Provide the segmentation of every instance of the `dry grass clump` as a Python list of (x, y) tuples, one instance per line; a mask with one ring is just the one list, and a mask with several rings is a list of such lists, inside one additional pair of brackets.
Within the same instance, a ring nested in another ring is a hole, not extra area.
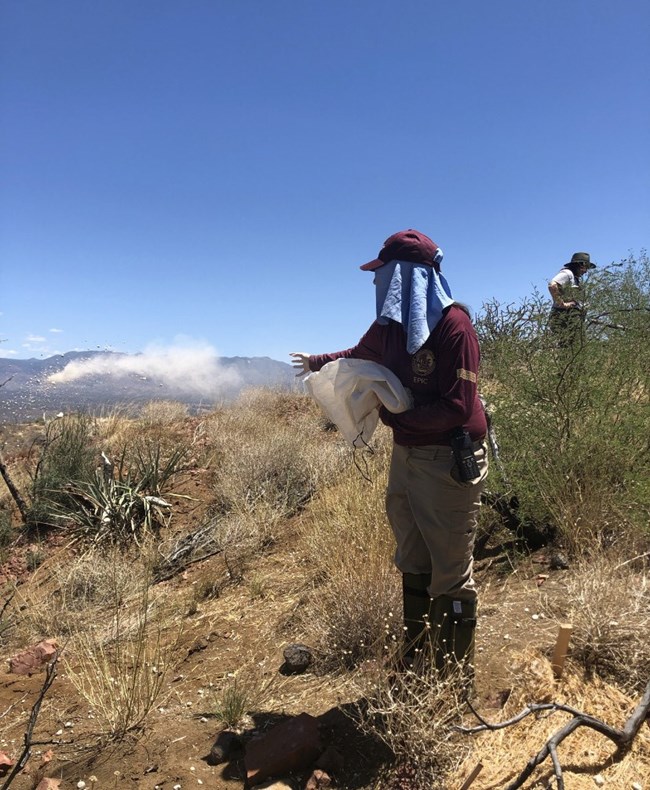
[(461, 723), (464, 710), (463, 700), (466, 694), (460, 674), (455, 672), (443, 677), (436, 671), (434, 661), (424, 661), (418, 672), (410, 671), (398, 673), (391, 670), (390, 662), (369, 662), (356, 673), (352, 681), (362, 702), (359, 713), (361, 730), (382, 740), (390, 748), (395, 758), (390, 787), (405, 787), (425, 790), (455, 786), (448, 783), (470, 751), (472, 745), (454, 729)]
[(381, 447), (369, 467), (372, 477), (367, 481), (354, 466), (348, 467), (335, 486), (321, 492), (312, 505), (310, 514), (303, 527), (306, 552), (313, 562), (316, 573), (316, 583), (305, 613), (306, 625), (318, 650), (322, 667), (332, 669), (354, 666), (365, 659), (377, 657), (401, 630), (401, 602), (398, 575), (393, 566), (394, 540), (383, 509), (388, 452), (386, 447)]
[(188, 455), (192, 440), (188, 438), (188, 410), (184, 404), (170, 401), (157, 401), (146, 404), (135, 414), (128, 407), (116, 408), (97, 419), (98, 449), (104, 452), (114, 462), (122, 462), (127, 468), (138, 461), (139, 456), (149, 456), (153, 451), (164, 459), (180, 452), (184, 455)]
[(211, 713), (215, 719), (226, 727), (235, 728), (254, 724), (249, 714), (264, 708), (273, 680), (266, 679), (260, 674), (259, 666), (253, 665), (243, 666), (236, 672), (227, 673), (220, 683), (212, 689), (212, 706)]
[(274, 509), (261, 504), (255, 513), (247, 513), (229, 514), (213, 522), (212, 537), (215, 546), (222, 552), (228, 571), (229, 576), (232, 581), (239, 581), (243, 578), (251, 560), (266, 548), (274, 543), (276, 534), (282, 520)]
[[(87, 702), (98, 725), (97, 736), (102, 740), (118, 740), (132, 730), (140, 728), (159, 701), (168, 686), (168, 674), (175, 664), (176, 649), (181, 630), (173, 626), (170, 613), (160, 600), (155, 600), (147, 577), (141, 577), (140, 589), (135, 597), (127, 602), (115, 598), (93, 624), (87, 623), (70, 636), (63, 657), (67, 677), (81, 697)], [(166, 639), (166, 631), (171, 631), (172, 637)]]
[(316, 423), (316, 413), (307, 408), (302, 396), (266, 391), (250, 391), (232, 407), (215, 412), (206, 424), (207, 442), (213, 451), (214, 481), (214, 508), (217, 513), (252, 513), (266, 509), (274, 511), (278, 518), (286, 518), (299, 510), (325, 482), (329, 481), (340, 466), (341, 448), (337, 442), (324, 442)]
[(108, 611), (127, 605), (141, 595), (143, 580), (150, 577), (152, 547), (148, 544), (133, 552), (125, 553), (115, 546), (95, 547), (77, 555), (54, 556), (41, 566), (33, 576), (30, 584), (19, 588), (23, 614), (20, 621), (21, 643), (42, 639), (43, 634), (68, 639), (86, 628), (106, 620)]
[(636, 692), (644, 687), (650, 677), (650, 580), (646, 569), (634, 570), (632, 565), (620, 561), (613, 557), (604, 554), (578, 566), (568, 579), (563, 613), (557, 605), (550, 607), (552, 614), (567, 618), (572, 624), (571, 655), (581, 663), (589, 673), (614, 681), (629, 692)]
[(66, 564), (54, 566), (53, 573), (59, 587), (60, 605), (62, 609), (79, 612), (99, 606), (104, 606), (112, 600), (122, 601), (134, 595), (139, 583), (135, 574), (133, 560), (114, 547), (108, 547), (101, 550), (93, 549), (73, 558)]
[(140, 416), (140, 420), (145, 427), (168, 427), (182, 422), (188, 417), (188, 409), (186, 405), (176, 401), (161, 401), (151, 401), (143, 406)]

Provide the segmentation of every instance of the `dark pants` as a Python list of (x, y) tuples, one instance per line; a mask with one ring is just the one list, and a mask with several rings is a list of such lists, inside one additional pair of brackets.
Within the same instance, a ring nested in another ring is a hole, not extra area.
[(549, 329), (557, 339), (558, 347), (567, 347), (571, 346), (581, 338), (584, 323), (582, 311), (577, 307), (565, 308), (553, 307), (549, 316), (548, 325)]

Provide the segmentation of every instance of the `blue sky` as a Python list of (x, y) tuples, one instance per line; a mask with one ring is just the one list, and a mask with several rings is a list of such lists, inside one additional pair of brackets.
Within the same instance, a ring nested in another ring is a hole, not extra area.
[(599, 264), (618, 260), (647, 246), (650, 214), (650, 32), (650, 4), (645, 0), (530, 1), (345, 0), (2, 0), (0, 16), (0, 356), (41, 357), (78, 348), (139, 352), (152, 347), (209, 347), (222, 356), (268, 356), (288, 362), (289, 351), (327, 352), (354, 345), (373, 319), (372, 275), (359, 271), (392, 232), (412, 226), (430, 235), (445, 251), (443, 270), (456, 297), (478, 310), (487, 300), (517, 301), (545, 283), (576, 250), (587, 250)]

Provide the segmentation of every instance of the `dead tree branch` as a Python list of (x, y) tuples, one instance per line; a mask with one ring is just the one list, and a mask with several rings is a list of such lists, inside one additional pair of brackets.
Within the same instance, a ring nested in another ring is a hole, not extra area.
[(223, 551), (222, 547), (214, 539), (214, 525), (211, 521), (196, 530), (178, 540), (172, 550), (167, 554), (163, 556), (154, 573), (154, 581), (157, 583), (171, 578), (178, 573), (184, 570), (190, 565), (208, 558)]
[(29, 520), (29, 508), (14, 483), (9, 473), (5, 462), (1, 452), (0, 453), (0, 474), (4, 480), (21, 514), (24, 524), (27, 524)]
[(32, 708), (27, 728), (24, 735), (24, 745), (22, 753), (2, 786), (1, 785), (0, 790), (7, 790), (17, 775), (24, 767), (31, 755), (31, 749), (35, 742), (33, 740), (33, 733), (43, 701), (47, 692), (52, 684), (56, 676), (56, 667), (58, 659), (58, 653), (47, 667), (46, 676), (38, 696)]
[(617, 729), (596, 718), (569, 706), (557, 703), (539, 704), (531, 704), (518, 714), (507, 721), (494, 724), (486, 721), (469, 705), (481, 724), (473, 728), (458, 727), (459, 731), (465, 734), (473, 734), (487, 730), (492, 731), (503, 729), (518, 723), (530, 715), (559, 711), (571, 714), (573, 718), (549, 738), (539, 752), (531, 758), (519, 775), (505, 790), (516, 790), (522, 787), (537, 766), (550, 756), (553, 765), (558, 790), (565, 789), (562, 769), (557, 752), (557, 747), (564, 739), (581, 726), (595, 730), (609, 739), (616, 745), (617, 749), (613, 759), (621, 759), (629, 750), (635, 737), (645, 720), (650, 717), (650, 681), (649, 681), (640, 702), (625, 723), (622, 729)]
[[(8, 618), (4, 621), (5, 614), (9, 608), (16, 593), (15, 588), (7, 597), (4, 603), (0, 609), (0, 639), (2, 639), (3, 634), (11, 628), (14, 624), (12, 620)], [(0, 718), (4, 715), (3, 713)]]

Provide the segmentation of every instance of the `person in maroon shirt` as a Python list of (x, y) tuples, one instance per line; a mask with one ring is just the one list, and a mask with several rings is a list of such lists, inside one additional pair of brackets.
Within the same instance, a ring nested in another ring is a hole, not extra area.
[(392, 429), (394, 442), (386, 498), (386, 512), (396, 539), (395, 565), (402, 572), (405, 634), (404, 660), (410, 667), (432, 652), (437, 667), (444, 670), (450, 660), (472, 666), (477, 603), (472, 556), (481, 491), (487, 474), (486, 419), (477, 389), (480, 356), (477, 336), (466, 308), (452, 298), (450, 288), (441, 272), (442, 250), (427, 236), (411, 228), (388, 237), (377, 258), (360, 267), (375, 272), (377, 318), (357, 345), (345, 351), (316, 355), (293, 351), (293, 366), (302, 373), (319, 370), (326, 364), (340, 358), (368, 359), (389, 368), (413, 394), (414, 408), (396, 415), (381, 407), (380, 419)]

